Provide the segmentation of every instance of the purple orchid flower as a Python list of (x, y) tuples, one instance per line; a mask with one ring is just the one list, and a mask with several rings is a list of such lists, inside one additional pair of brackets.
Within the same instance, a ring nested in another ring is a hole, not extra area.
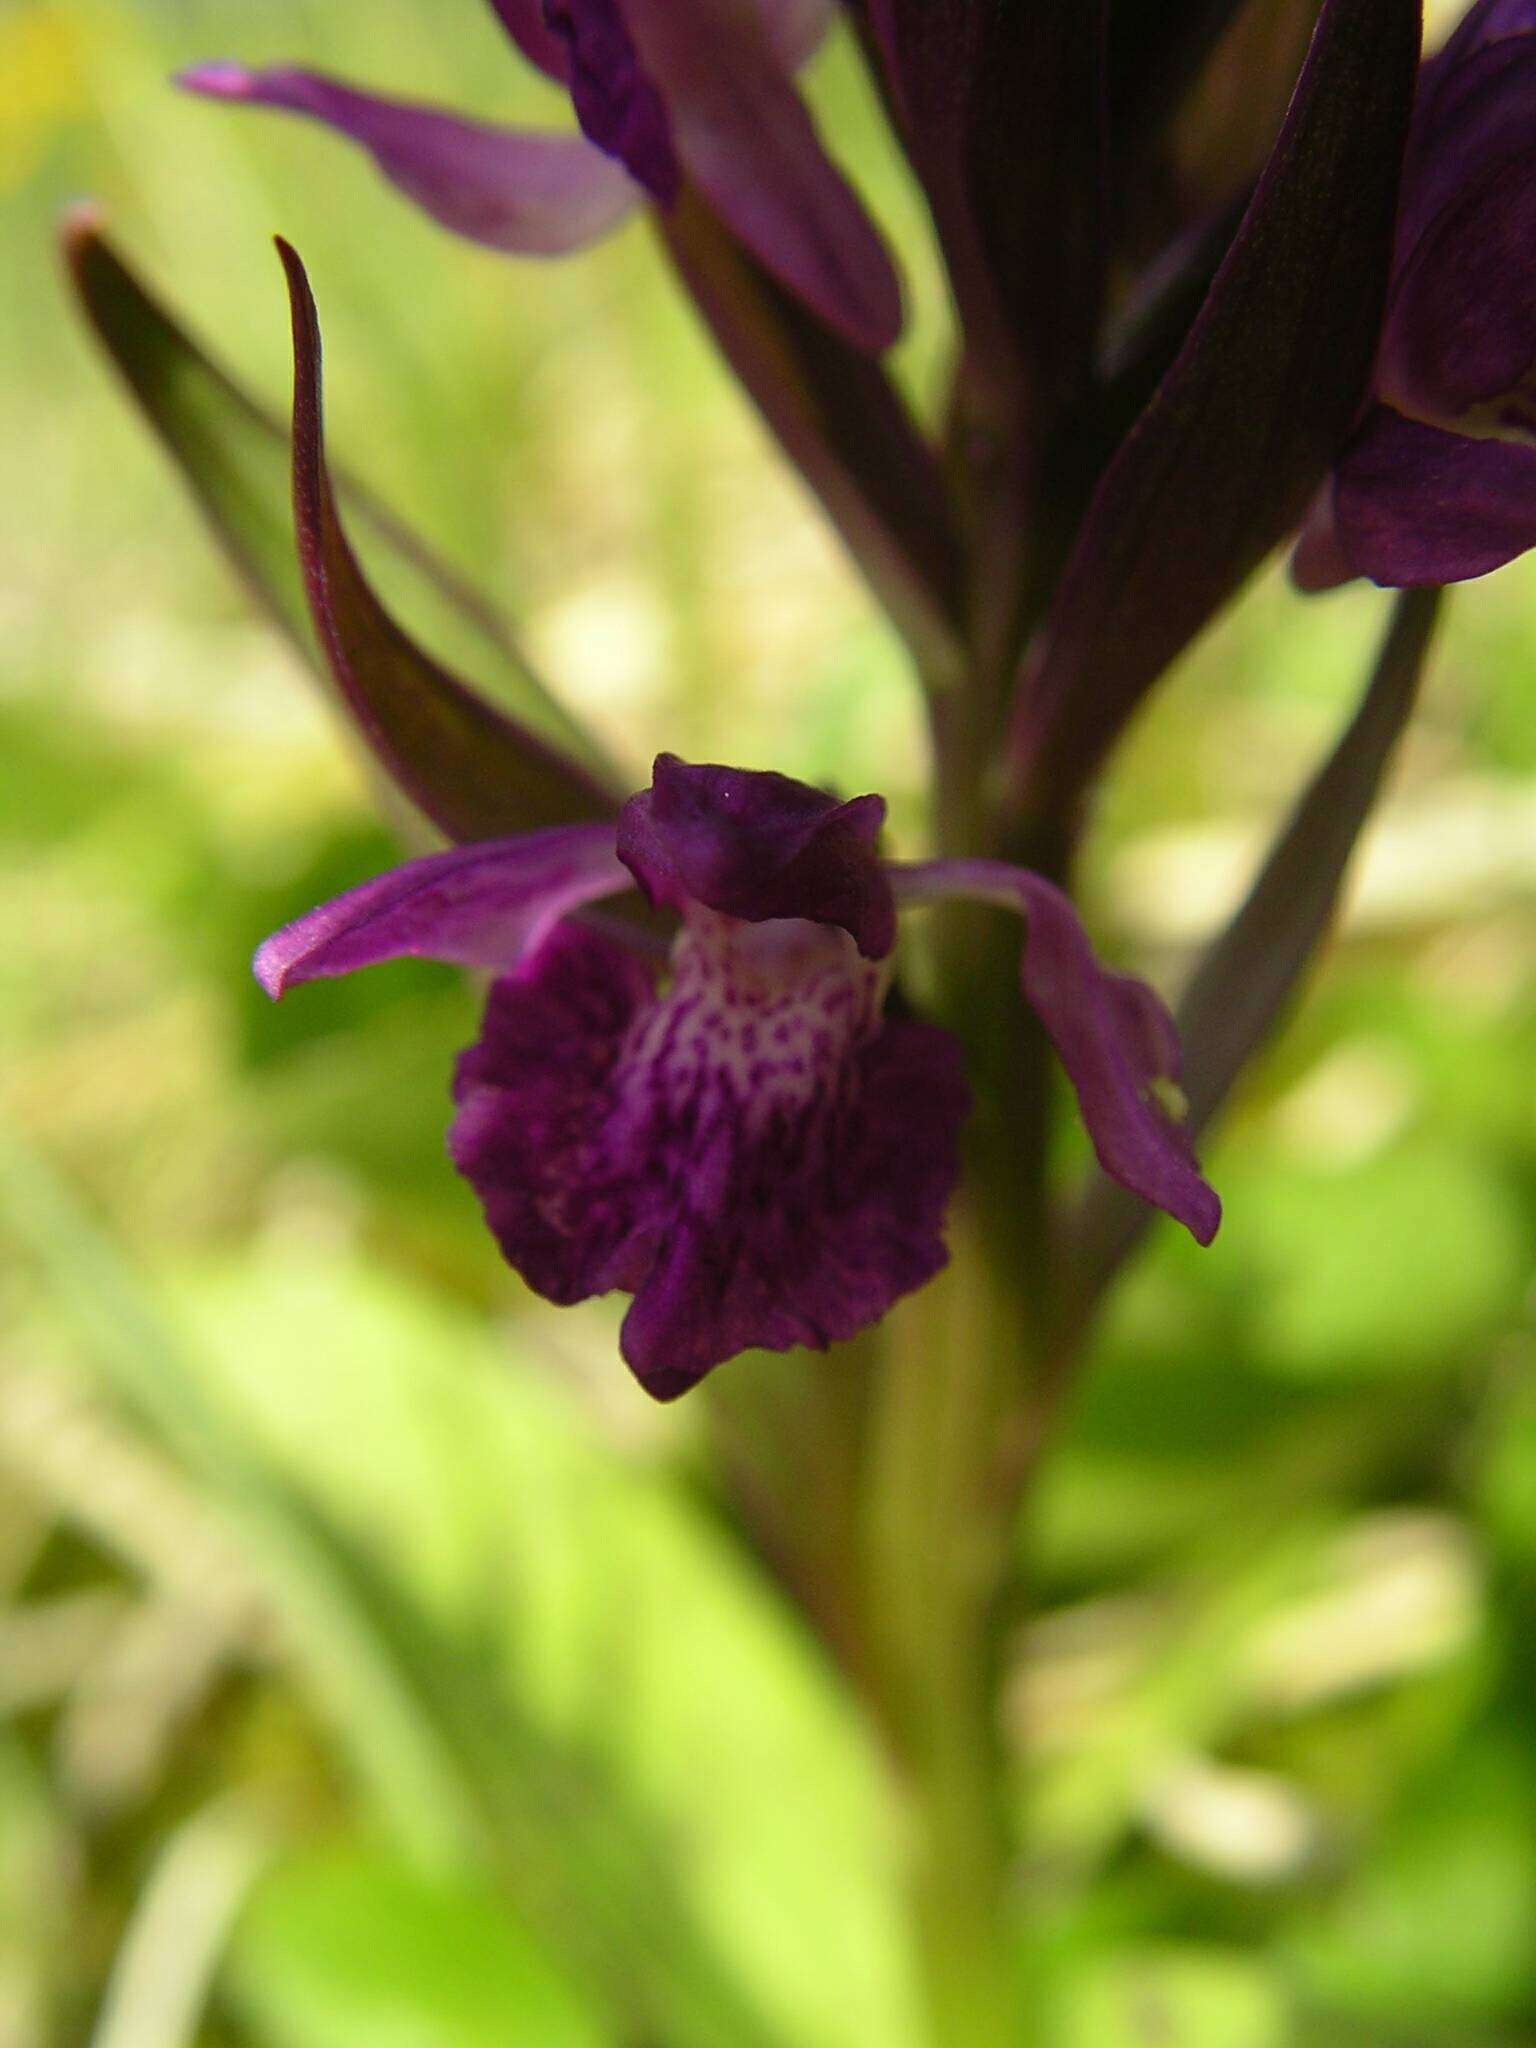
[[(1008, 906), (1024, 917), (1021, 986), (1061, 1057), (1104, 1170), (1209, 1242), (1221, 1211), (1167, 1105), (1179, 1068), (1172, 1023), (1150, 988), (1100, 968), (1067, 897), (1027, 870), (981, 859), (889, 864), (875, 850), (886, 807), (874, 794), (842, 802), (779, 774), (686, 763), (661, 754), (649, 789), (628, 799), (614, 824), (559, 826), (415, 859), (308, 913), (264, 942), (254, 968), (267, 993), (407, 954), (496, 969), (478, 1042), (457, 1063), (450, 1147), (507, 1259), (539, 1294), (565, 1304), (620, 1288), (634, 1296), (620, 1339), (625, 1358), (651, 1395), (671, 1400), (743, 1348), (825, 1347), (869, 1325), (946, 1263), (942, 1232), (968, 1099), (957, 1040), (937, 1025), (884, 1015), (899, 906), (960, 896)], [(664, 979), (647, 941), (572, 915), (632, 887), (681, 918)]]
[(1303, 589), (1322, 590), (1359, 575), (1388, 586), (1433, 585), (1481, 576), (1536, 545), (1536, 290), (1529, 255), (1536, 232), (1536, 0), (1478, 0), (1441, 51), (1422, 66), (1407, 150), (1390, 294), (1370, 400), (1343, 455), (1312, 507), (1293, 559), (1293, 573)]
[(387, 177), (447, 228), (499, 250), (537, 256), (570, 252), (605, 234), (645, 200), (667, 211), (690, 186), (776, 278), (858, 348), (877, 353), (895, 340), (901, 325), (901, 289), (884, 244), (853, 191), (825, 153), (793, 79), (822, 37), (834, 7), (828, 0), (492, 0), (496, 13), (525, 58), (568, 88), (584, 135), (521, 131), (469, 120), (413, 101), (381, 98), (312, 71), (209, 62), (182, 73), (180, 83), (206, 96), (307, 114), (365, 147)]

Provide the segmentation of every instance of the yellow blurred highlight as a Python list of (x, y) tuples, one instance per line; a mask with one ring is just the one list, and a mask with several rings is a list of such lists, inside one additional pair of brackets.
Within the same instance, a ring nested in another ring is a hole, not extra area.
[(0, 10), (0, 186), (0, 195), (21, 185), (36, 167), (56, 131), (83, 109), (85, 98), (77, 32), (63, 10), (42, 0), (29, 5), (24, 3)]

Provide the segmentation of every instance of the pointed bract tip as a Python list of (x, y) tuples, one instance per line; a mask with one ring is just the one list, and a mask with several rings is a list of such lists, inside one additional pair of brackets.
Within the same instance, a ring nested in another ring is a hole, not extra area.
[(63, 257), (73, 271), (77, 272), (85, 258), (104, 241), (106, 211), (100, 202), (92, 199), (81, 199), (67, 204), (59, 216), (58, 241)]

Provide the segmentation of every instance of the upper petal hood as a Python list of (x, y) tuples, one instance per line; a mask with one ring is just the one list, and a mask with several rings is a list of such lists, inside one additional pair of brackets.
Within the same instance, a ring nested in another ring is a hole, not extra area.
[(652, 788), (628, 800), (619, 815), (617, 851), (651, 900), (685, 910), (692, 902), (749, 922), (795, 917), (842, 927), (869, 959), (884, 958), (895, 944), (895, 911), (891, 888), (874, 847), (885, 815), (884, 799), (869, 794), (844, 803), (781, 774), (688, 763), (664, 753), (655, 762)]

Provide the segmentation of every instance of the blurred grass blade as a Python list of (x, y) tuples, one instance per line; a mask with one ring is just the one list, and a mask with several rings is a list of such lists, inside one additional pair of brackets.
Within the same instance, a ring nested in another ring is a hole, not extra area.
[(494, 1669), (494, 1650), (477, 1657), (472, 1645), (449, 1635), (361, 1546), (345, 1538), (315, 1503), (294, 1496), (288, 1504), (375, 1641), (381, 1644), (433, 1725), (442, 1729), (463, 1765), (489, 1827), (490, 1873), (506, 1885), (529, 1922), (576, 1979), (601, 1991), (624, 2030), (680, 2048), (786, 2048), (723, 1966), (677, 1881), (679, 1844), (640, 1809), (596, 1747), (579, 1747), (531, 1724)]
[[(1178, 1007), (1177, 1021), (1184, 1057), (1183, 1081), (1191, 1135), (1198, 1137), (1221, 1106), (1244, 1065), (1278, 1022), (1334, 918), (1352, 852), (1380, 791), (1383, 776), (1417, 699), (1420, 680), (1442, 601), (1439, 588), (1406, 590), (1398, 596), (1372, 676), (1355, 716), (1291, 814), (1243, 904), (1203, 957)], [(1147, 1228), (1152, 1212), (1104, 1179), (1095, 1179), (1085, 1205), (1081, 1227), (1079, 1282), (1086, 1301), (1098, 1295)]]
[(219, 1800), (179, 1826), (158, 1853), (118, 1951), (89, 2048), (193, 2048), (202, 2035), (206, 2003), (223, 1949), (242, 1903), (273, 1849), (266, 1827), (232, 1800)]
[[(259, 605), (326, 681), (330, 674), (311, 623), (295, 548), (287, 425), (233, 382), (150, 295), (104, 235), (95, 210), (79, 207), (63, 224), (62, 246), (71, 283), (87, 319), (177, 468), (220, 545)], [(492, 607), (359, 486), (343, 477), (340, 494), (357, 515), (359, 537), (368, 555), (388, 571), (392, 596), (413, 629), (484, 682), (488, 696), (546, 745), (570, 754), (572, 783), (608, 775), (598, 746), (535, 678)]]
[(785, 2048), (718, 1954), (676, 1878), (678, 1851), (601, 1758), (532, 1722), (485, 1656), (433, 1618), (351, 1535), (247, 1442), (204, 1393), (202, 1378), (119, 1256), (46, 1163), (0, 1132), (0, 1227), (30, 1253), (97, 1369), (143, 1424), (180, 1455), (211, 1495), (238, 1523), (320, 1705), (415, 1861), (432, 1871), (479, 1871), (499, 1883), (549, 1951), (610, 2003), (617, 2037), (664, 2040), (672, 2048)]
[(452, 840), (471, 841), (612, 815), (613, 798), (572, 761), (511, 721), (427, 656), (377, 600), (341, 526), (327, 464), (324, 439), (320, 332), (315, 304), (302, 263), (293, 248), (278, 241), (290, 293), (294, 350), (293, 501), (302, 576), (312, 617), (329, 670), (358, 727), (397, 786)]
[(462, 1776), (333, 1581), (293, 1522), (269, 1477), (206, 1397), (194, 1366), (126, 1264), (46, 1161), (0, 1129), (0, 1231), (31, 1257), (91, 1366), (142, 1427), (176, 1456), (241, 1529), (264, 1576), (277, 1585), (287, 1626), (320, 1678), (324, 1706), (350, 1732), (356, 1761), (404, 1841), (425, 1861), (439, 1865), (459, 1861), (473, 1851), (479, 1833)]

